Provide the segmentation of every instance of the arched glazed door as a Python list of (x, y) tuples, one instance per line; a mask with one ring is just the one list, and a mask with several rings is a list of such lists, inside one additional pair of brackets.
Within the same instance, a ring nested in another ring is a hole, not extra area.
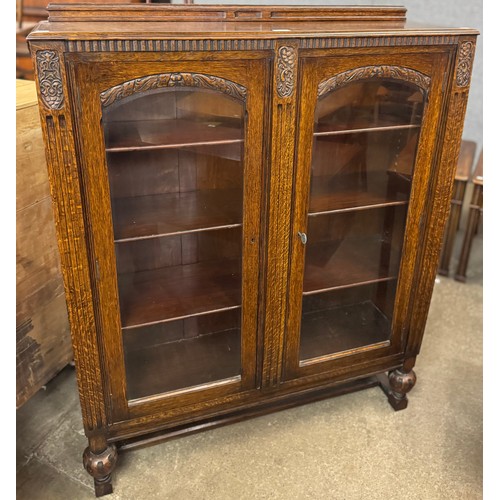
[[(133, 74), (126, 66), (110, 68), (101, 63), (98, 68), (83, 65), (74, 69), (87, 88), (82, 94), (81, 122), (92, 129), (85, 150), (89, 153), (83, 159), (87, 212), (92, 225), (91, 248), (99, 307), (99, 334), (103, 339), (103, 368), (114, 372), (114, 376), (107, 377), (115, 420), (185, 406), (196, 401), (212, 402), (257, 387), (256, 359), (262, 159), (263, 85), (255, 76), (264, 71), (261, 61), (238, 62), (233, 65), (192, 62), (142, 65), (134, 65)], [(107, 179), (106, 184), (94, 185), (97, 178)]]
[(404, 350), (405, 326), (399, 320), (398, 314), (407, 304), (409, 291), (399, 286), (402, 274), (411, 273), (418, 256), (418, 249), (405, 246), (407, 231), (418, 231), (426, 191), (422, 180), (432, 166), (422, 151), (422, 142), (433, 137), (426, 127), (426, 115), (440, 107), (440, 96), (433, 85), (444, 78), (438, 56), (426, 61), (404, 57), (394, 62), (381, 57), (364, 57), (366, 63), (355, 67), (343, 58), (322, 60), (320, 68), (314, 58), (305, 61), (302, 83), (303, 99), (314, 99), (316, 103), (310, 106), (311, 112), (300, 117), (293, 231), (291, 236), (292, 265), (284, 366), (286, 378), (290, 379), (339, 370), (347, 363), (362, 366)]

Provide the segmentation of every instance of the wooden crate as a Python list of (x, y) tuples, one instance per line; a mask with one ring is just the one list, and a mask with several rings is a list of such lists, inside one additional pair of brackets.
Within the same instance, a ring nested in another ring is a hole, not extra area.
[(17, 165), (16, 186), (16, 262), (17, 280), (16, 301), (17, 305), (16, 324), (16, 407), (20, 407), (58, 372), (72, 360), (72, 353), (69, 326), (48, 182), (44, 148), (34, 81), (16, 80), (17, 97), (16, 104)]

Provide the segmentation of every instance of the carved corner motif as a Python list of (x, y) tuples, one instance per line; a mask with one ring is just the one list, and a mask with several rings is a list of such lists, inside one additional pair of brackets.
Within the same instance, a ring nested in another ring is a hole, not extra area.
[(460, 46), (458, 56), (458, 60), (456, 74), (456, 85), (459, 87), (468, 87), (471, 79), (472, 65), (474, 54), (474, 43), (471, 41), (463, 41)]
[(247, 89), (243, 86), (229, 80), (214, 76), (195, 73), (163, 73), (128, 81), (102, 92), (100, 96), (102, 105), (107, 106), (119, 100), (137, 93), (161, 88), (174, 87), (190, 87), (203, 88), (220, 92), (239, 100), (246, 101)]
[(430, 77), (413, 69), (397, 66), (379, 65), (381, 66), (366, 66), (346, 71), (321, 82), (318, 87), (318, 98), (336, 89), (358, 80), (377, 78), (387, 78), (406, 81), (416, 85), (426, 92), (427, 92), (430, 86)]
[(64, 101), (64, 97), (59, 57), (56, 51), (50, 50), (41, 50), (36, 53), (36, 61), (38, 73), (38, 77), (41, 97), (44, 104), (50, 109), (58, 110), (62, 108)]
[(294, 93), (296, 75), (297, 57), (297, 49), (292, 46), (283, 46), (278, 49), (277, 72), (277, 92), (280, 97), (289, 97)]

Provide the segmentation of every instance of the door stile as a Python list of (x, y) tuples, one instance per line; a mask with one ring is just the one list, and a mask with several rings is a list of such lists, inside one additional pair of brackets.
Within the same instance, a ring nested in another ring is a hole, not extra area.
[(438, 153), (440, 138), (437, 128), (439, 121), (439, 116), (443, 111), (443, 88), (446, 76), (449, 72), (449, 54), (442, 53), (437, 56), (432, 69), (431, 81), (415, 164), (415, 172), (412, 187), (405, 234), (405, 239), (402, 257), (403, 264), (400, 269), (393, 322), (393, 331), (397, 332), (394, 338), (398, 351), (404, 351), (411, 317), (410, 305), (418, 293), (413, 285), (415, 276), (421, 272), (420, 261), (424, 251), (422, 242), (426, 231), (426, 219), (432, 212), (429, 202), (430, 198), (438, 197), (434, 191), (434, 185), (435, 159)]
[[(445, 63), (447, 67), (447, 79), (443, 81), (441, 93), (449, 96), (447, 102), (442, 103), (443, 109), (439, 123), (439, 138), (434, 159), (432, 185), (435, 195), (429, 202), (421, 244), (421, 253), (418, 275), (414, 276), (415, 290), (405, 347), (407, 356), (415, 357), (419, 353), (432, 294), (445, 225), (449, 215), (453, 183), (459, 155), (471, 78), (476, 39), (471, 37), (461, 37), (458, 45)], [(438, 177), (434, 172), (440, 172)]]
[(83, 158), (82, 185), (84, 190), (88, 235), (90, 261), (97, 305), (96, 310), (96, 334), (102, 344), (101, 353), (102, 368), (108, 372), (106, 392), (105, 396), (110, 400), (111, 421), (128, 419), (128, 408), (126, 396), (125, 376), (122, 361), (124, 354), (120, 337), (115, 333), (122, 330), (119, 316), (115, 311), (119, 311), (118, 294), (115, 277), (117, 273), (114, 255), (113, 236), (113, 227), (110, 203), (104, 200), (110, 200), (110, 193), (106, 168), (104, 144), (101, 139), (102, 114), (99, 104), (99, 92), (94, 83), (91, 69), (86, 65), (73, 63), (72, 67), (76, 80), (81, 82), (78, 97), (79, 105), (76, 111), (77, 119), (89, 132), (79, 134), (80, 151), (85, 151)]
[(292, 203), (294, 209), (289, 238), (290, 244), (290, 274), (287, 318), (285, 323), (286, 333), (286, 340), (284, 356), (285, 362), (283, 369), (288, 379), (292, 370), (298, 374), (298, 366), (293, 370), (291, 360), (298, 359), (299, 329), (291, 326), (300, 324), (300, 320), (302, 312), (302, 280), (306, 246), (303, 242), (300, 235), (306, 233), (307, 209), (309, 201), (310, 171), (305, 165), (311, 165), (312, 157), (313, 141), (309, 140), (313, 135), (315, 104), (317, 97), (317, 87), (314, 76), (317, 72), (317, 64), (315, 60), (310, 66), (302, 64), (301, 81), (301, 93), (299, 103), (298, 121), (299, 127), (296, 132), (298, 148), (297, 152)]
[[(77, 376), (84, 428), (87, 436), (106, 428), (109, 421), (105, 408), (103, 381), (105, 375), (101, 371), (99, 348), (95, 334), (95, 308), (88, 251), (85, 241), (84, 216), (82, 208), (80, 171), (77, 160), (77, 149), (74, 104), (69, 86), (67, 67), (64, 63), (64, 44), (60, 42), (30, 42), (39, 98), (45, 105), (40, 107), (41, 124), (46, 140), (46, 154), (54, 216), (58, 238), (58, 243), (65, 288)], [(40, 88), (40, 82), (51, 82), (50, 88), (56, 90), (56, 100)]]
[(289, 236), (291, 224), (293, 179), (295, 160), (295, 143), (298, 93), (297, 89), (298, 83), (299, 45), (297, 40), (277, 40), (275, 44), (272, 78), (272, 94), (271, 111), (272, 115), (271, 138), (271, 162), (272, 167), (269, 178), (267, 243), (266, 266), (265, 315), (262, 389), (266, 391), (276, 389), (279, 383), (282, 363), (284, 335), (287, 311), (287, 291), (289, 272)]

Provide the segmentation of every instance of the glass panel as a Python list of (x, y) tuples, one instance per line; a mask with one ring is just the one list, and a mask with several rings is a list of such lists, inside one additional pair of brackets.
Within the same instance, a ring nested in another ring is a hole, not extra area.
[(316, 107), (307, 233), (300, 346), (300, 361), (389, 341), (391, 332), (391, 324), (415, 159), (424, 105), (424, 95), (418, 88), (410, 84), (381, 79), (351, 83), (321, 98)]
[(222, 94), (207, 90), (181, 88), (148, 91), (120, 100), (103, 109), (103, 123), (110, 188), (128, 400), (241, 376), (242, 237), (244, 108), (241, 103)]

